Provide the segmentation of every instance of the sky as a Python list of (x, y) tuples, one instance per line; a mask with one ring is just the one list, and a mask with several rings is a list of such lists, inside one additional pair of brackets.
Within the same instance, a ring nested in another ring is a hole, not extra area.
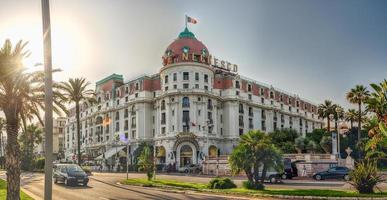
[[(113, 73), (122, 74), (126, 80), (145, 74), (156, 74), (162, 66), (161, 58), (166, 48), (184, 28), (184, 15), (188, 15), (198, 20), (198, 24), (192, 25), (188, 27), (207, 47), (212, 55), (239, 65), (239, 74), (300, 96), (316, 103), (329, 99), (346, 107), (354, 107), (345, 100), (345, 93), (358, 84), (367, 85), (387, 79), (387, 1), (381, 0), (366, 1), (362, 0), (342, 0), (338, 1), (314, 0), (217, 0), (206, 1), (154, 0), (65, 0), (51, 0), (51, 9), (53, 66), (64, 71), (54, 75), (54, 81), (63, 81), (71, 77), (85, 77), (89, 82), (94, 83)], [(31, 67), (37, 63), (42, 63), (43, 52), (42, 45), (41, 5), (39, 0), (0, 0), (0, 45), (8, 38), (15, 43), (19, 40), (29, 41), (27, 48), (33, 53), (25, 62), (27, 67)]]

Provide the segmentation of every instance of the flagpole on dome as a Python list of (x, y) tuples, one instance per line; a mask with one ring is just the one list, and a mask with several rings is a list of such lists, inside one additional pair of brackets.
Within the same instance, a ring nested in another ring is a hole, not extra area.
[(187, 15), (185, 15), (185, 28), (187, 28)]

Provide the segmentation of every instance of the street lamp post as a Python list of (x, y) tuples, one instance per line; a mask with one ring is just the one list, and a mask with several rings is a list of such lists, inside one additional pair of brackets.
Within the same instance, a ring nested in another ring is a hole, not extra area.
[(126, 177), (128, 180), (128, 176), (129, 168), (128, 170), (129, 166), (129, 141), (127, 141), (126, 148), (127, 148), (127, 152), (126, 165)]
[[(336, 155), (337, 153), (337, 133), (333, 132), (330, 131), (332, 130), (328, 130), (332, 135), (332, 154)], [(329, 120), (332, 121), (334, 118), (334, 114), (330, 114), (329, 116)]]
[(45, 151), (46, 155), (45, 160), (45, 172), (44, 195), (44, 199), (48, 200), (52, 200), (52, 172), (53, 166), (52, 162), (53, 140), (53, 129), (52, 106), (52, 100), (53, 96), (52, 87), (52, 63), (51, 40), (50, 15), (49, 0), (42, 0), (42, 10), (43, 32), (44, 61), (45, 83), (45, 128)]

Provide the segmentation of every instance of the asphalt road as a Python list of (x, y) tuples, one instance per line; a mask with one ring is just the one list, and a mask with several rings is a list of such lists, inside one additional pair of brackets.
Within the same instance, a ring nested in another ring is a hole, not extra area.
[[(56, 200), (133, 200), (149, 199), (160, 200), (184, 200), (188, 199), (197, 200), (201, 199), (212, 200), (237, 199), (243, 199), (241, 198), (224, 197), (215, 195), (210, 195), (190, 193), (174, 193), (157, 190), (153, 188), (149, 188), (135, 187), (136, 186), (122, 188), (118, 186), (113, 186), (109, 184), (103, 183), (94, 179), (91, 179), (87, 187), (80, 186), (76, 187), (71, 187), (60, 184), (53, 184), (53, 199)], [(23, 188), (37, 197), (43, 199), (44, 187), (44, 178), (43, 174), (37, 174), (27, 173), (22, 175), (21, 184)]]

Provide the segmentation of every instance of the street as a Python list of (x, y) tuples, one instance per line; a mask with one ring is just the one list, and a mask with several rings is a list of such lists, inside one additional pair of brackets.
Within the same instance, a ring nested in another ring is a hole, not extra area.
[[(126, 173), (102, 173), (94, 172), (87, 187), (80, 186), (72, 187), (66, 186), (63, 184), (53, 184), (53, 199), (58, 200), (103, 200), (154, 199), (166, 199), (170, 200), (195, 199), (223, 200), (224, 199), (250, 199), (245, 197), (226, 197), (219, 195), (199, 193), (191, 191), (182, 192), (166, 192), (156, 188), (151, 188), (134, 186), (120, 185), (116, 183), (126, 178)], [(284, 183), (280, 184), (267, 184), (265, 188), (288, 189), (322, 189), (345, 190), (350, 190), (350, 185), (342, 181), (316, 181), (308, 179), (310, 180), (284, 180)], [(43, 199), (44, 187), (44, 174), (40, 173), (29, 173), (22, 173), (21, 180), (21, 185), (25, 192), (38, 200)], [(211, 178), (202, 176), (189, 176), (182, 174), (158, 174), (157, 179), (170, 179), (180, 181), (186, 181), (198, 183), (208, 183)], [(137, 173), (130, 173), (128, 178), (146, 178), (145, 174)], [(234, 182), (240, 187), (244, 179), (238, 178), (233, 178)], [(6, 179), (5, 173), (3, 170), (0, 174), (0, 178)], [(379, 186), (384, 191), (387, 187), (386, 183)], [(267, 198), (259, 198), (262, 199), (269, 199)]]
[[(165, 192), (152, 188), (137, 187), (131, 186), (124, 187), (114, 186), (95, 180), (95, 178), (103, 179), (104, 176), (96, 175), (90, 177), (90, 181), (87, 187), (80, 186), (74, 187), (69, 187), (62, 184), (54, 184), (53, 189), (53, 199), (58, 200), (124, 200), (157, 199), (173, 200), (194, 199), (207, 199), (211, 200), (234, 199), (229, 197), (225, 198), (220, 196), (190, 193), (179, 193)], [(22, 175), (21, 182), (22, 188), (26, 190), (34, 195), (43, 199), (44, 187), (44, 175), (40, 173), (23, 173)], [(1, 178), (5, 178), (3, 172)], [(248, 199), (246, 198), (236, 198), (239, 199)]]

